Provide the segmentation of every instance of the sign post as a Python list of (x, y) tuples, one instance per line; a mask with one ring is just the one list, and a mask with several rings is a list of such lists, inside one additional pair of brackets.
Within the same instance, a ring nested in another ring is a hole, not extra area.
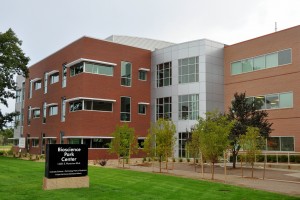
[(86, 145), (78, 144), (47, 144), (46, 149), (45, 177), (43, 183), (43, 189), (45, 190), (67, 188), (72, 188), (89, 187), (88, 166), (88, 149)]

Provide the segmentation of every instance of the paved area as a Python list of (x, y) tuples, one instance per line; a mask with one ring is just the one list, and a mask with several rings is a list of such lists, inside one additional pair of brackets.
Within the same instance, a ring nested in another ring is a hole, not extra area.
[[(254, 168), (254, 175), (251, 179), (251, 169), (245, 166), (242, 173), (242, 169), (238, 166), (235, 170), (231, 167), (226, 167), (226, 177), (224, 174), (224, 166), (218, 164), (215, 169), (214, 181), (239, 186), (279, 193), (295, 196), (300, 197), (300, 170), (276, 169), (266, 169), (265, 173), (265, 177), (263, 181), (263, 169), (259, 168)], [(162, 169), (162, 173), (169, 175), (175, 175), (175, 176), (206, 180), (211, 181), (210, 166), (206, 164), (204, 167), (204, 171), (203, 175), (200, 165), (196, 167), (196, 173), (195, 171), (195, 167), (193, 164), (185, 163), (175, 163), (173, 167), (171, 162), (167, 172), (166, 168)], [(159, 167), (157, 163), (155, 163), (154, 166), (147, 164), (138, 164), (132, 165), (127, 169), (146, 172), (152, 172), (159, 173)], [(109, 167), (118, 167), (113, 165), (112, 165)]]

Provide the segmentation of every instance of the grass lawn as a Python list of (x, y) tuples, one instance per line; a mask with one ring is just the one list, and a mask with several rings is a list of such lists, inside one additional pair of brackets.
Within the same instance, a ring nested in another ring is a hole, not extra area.
[(44, 163), (21, 160), (13, 158), (0, 157), (0, 200), (13, 199), (62, 199), (66, 200), (89, 199), (142, 199), (146, 200), (151, 199), (230, 199), (268, 199), (272, 200), (281, 199), (298, 199), (300, 198), (286, 196), (267, 192), (210, 182), (163, 175), (159, 174), (138, 172), (127, 170), (102, 168), (90, 166), (88, 172), (90, 179), (90, 188), (53, 190), (47, 191), (42, 190), (42, 181), (44, 174)]

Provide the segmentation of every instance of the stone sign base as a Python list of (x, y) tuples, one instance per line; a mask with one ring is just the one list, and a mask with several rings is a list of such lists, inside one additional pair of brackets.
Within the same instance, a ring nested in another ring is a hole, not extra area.
[(76, 177), (58, 178), (51, 178), (51, 179), (44, 177), (43, 182), (43, 189), (46, 190), (60, 189), (67, 188), (78, 188), (89, 187), (89, 178), (88, 176), (84, 176), (82, 177)]

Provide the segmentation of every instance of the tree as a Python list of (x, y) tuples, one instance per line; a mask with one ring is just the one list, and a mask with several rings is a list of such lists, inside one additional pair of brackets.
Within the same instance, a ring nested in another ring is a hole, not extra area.
[(187, 145), (189, 147), (189, 151), (194, 159), (194, 160), (195, 172), (196, 170), (196, 159), (199, 158), (201, 150), (200, 152), (200, 136), (199, 131), (192, 130), (191, 138), (188, 140)]
[(253, 100), (246, 98), (246, 93), (235, 93), (233, 99), (229, 108), (228, 118), (231, 120), (235, 120), (235, 124), (230, 133), (229, 138), (231, 141), (233, 160), (233, 168), (237, 167), (236, 166), (236, 160), (238, 153), (240, 149), (240, 145), (238, 142), (239, 136), (246, 133), (248, 127), (257, 127), (261, 136), (267, 138), (272, 130), (271, 128), (272, 124), (267, 121), (268, 113), (264, 110), (259, 110), (264, 102), (256, 98)]
[(259, 129), (255, 127), (247, 127), (247, 131), (246, 134), (242, 135), (239, 136), (239, 140), (238, 141), (243, 151), (245, 151), (245, 154), (241, 156), (247, 161), (247, 162), (251, 164), (252, 172), (252, 176), (251, 176), (253, 179), (253, 175), (255, 159), (256, 155), (262, 154), (261, 153), (261, 149), (265, 141), (263, 137), (262, 138), (259, 132)]
[(233, 126), (234, 122), (229, 120), (228, 120), (227, 116), (221, 114), (216, 111), (214, 112), (210, 112), (206, 113), (206, 119), (202, 118), (199, 119), (195, 131), (198, 132), (200, 139), (200, 149), (205, 159), (209, 160), (212, 164), (211, 167), (212, 177), (210, 178), (214, 179), (214, 165), (218, 160), (218, 159), (228, 147), (229, 143), (228, 137)]
[(128, 163), (130, 158), (130, 157), (137, 149), (137, 138), (135, 137), (135, 133), (134, 129), (129, 127), (128, 124), (125, 123), (124, 125), (120, 126), (117, 125), (115, 130), (112, 135), (113, 137), (112, 141), (110, 145), (110, 152), (112, 153), (116, 153), (118, 157), (118, 161), (119, 160), (121, 156), (123, 160), (123, 169), (124, 167), (125, 159), (128, 159)]
[[(20, 46), (22, 45), (22, 41), (18, 39), (12, 29), (10, 29), (4, 33), (0, 33), (0, 92), (0, 103), (8, 107), (7, 100), (9, 98), (15, 98), (14, 92), (16, 89), (16, 83), (14, 80), (14, 75), (18, 74), (23, 76), (27, 78), (29, 73), (27, 66), (30, 59), (26, 57), (22, 50)], [(3, 130), (6, 126), (7, 123), (12, 122), (14, 118), (18, 113), (3, 114), (0, 109), (0, 130)]]
[(173, 151), (175, 142), (175, 138), (176, 128), (172, 121), (165, 120), (163, 119), (159, 119), (155, 123), (151, 124), (151, 126), (149, 130), (149, 133), (145, 141), (145, 150), (148, 155), (159, 157), (158, 158), (160, 165), (160, 173), (161, 171), (161, 163), (164, 157), (166, 160), (166, 168), (168, 171), (168, 158), (173, 155)]
[(2, 140), (2, 144), (3, 146), (7, 144), (8, 142), (8, 138), (12, 138), (13, 136), (13, 129), (11, 128), (7, 129), (4, 129), (0, 131), (0, 140)]

